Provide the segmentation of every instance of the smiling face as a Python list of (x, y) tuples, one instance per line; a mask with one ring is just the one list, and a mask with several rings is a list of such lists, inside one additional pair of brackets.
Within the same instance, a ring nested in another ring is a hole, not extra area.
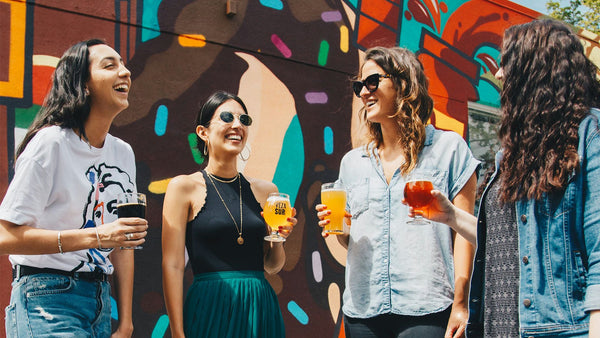
[(125, 66), (121, 57), (115, 50), (107, 45), (102, 44), (89, 47), (90, 77), (87, 83), (87, 88), (89, 91), (91, 112), (98, 110), (105, 111), (116, 114), (128, 107), (128, 96), (131, 83), (131, 74)]
[[(236, 100), (230, 99), (220, 105), (215, 111), (207, 127), (201, 125), (197, 126), (197, 132), (198, 136), (207, 143), (208, 152), (211, 156), (228, 154), (232, 156), (237, 156), (243, 150), (247, 140), (248, 132), (248, 127), (240, 122), (239, 116), (246, 114), (242, 106)], [(234, 118), (232, 122), (226, 122), (222, 120), (220, 116), (222, 112), (229, 112), (233, 114)]]
[[(395, 113), (396, 109), (396, 98), (397, 92), (393, 82), (390, 78), (380, 77), (378, 88), (372, 93), (368, 91), (366, 87), (363, 87), (360, 92), (360, 97), (365, 107), (366, 119), (371, 122), (378, 123), (383, 123), (394, 122), (389, 117)], [(362, 81), (369, 76), (375, 74), (386, 75), (386, 73), (374, 60), (367, 60), (362, 68), (360, 81)]]

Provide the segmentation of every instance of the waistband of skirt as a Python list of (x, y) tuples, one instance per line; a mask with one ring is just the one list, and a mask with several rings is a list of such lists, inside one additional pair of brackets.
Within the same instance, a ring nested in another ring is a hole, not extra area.
[(247, 270), (243, 271), (222, 271), (194, 274), (194, 282), (199, 281), (217, 280), (230, 279), (242, 279), (246, 278), (255, 279), (265, 279), (263, 271), (256, 271)]

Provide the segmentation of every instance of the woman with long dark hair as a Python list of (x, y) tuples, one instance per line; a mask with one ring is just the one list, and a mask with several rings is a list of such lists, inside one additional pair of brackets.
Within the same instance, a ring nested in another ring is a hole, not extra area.
[[(188, 175), (180, 175), (172, 179), (168, 185), (163, 208), (162, 253), (164, 296), (173, 337), (254, 337), (277, 338), (285, 337), (284, 325), (276, 294), (264, 276), (265, 272), (272, 274), (279, 273), (285, 262), (285, 252), (282, 242), (268, 242), (263, 239), (267, 233), (267, 227), (261, 213), (269, 194), (277, 192), (277, 187), (271, 182), (245, 176), (237, 170), (237, 161), (247, 142), (252, 121), (245, 104), (237, 95), (220, 91), (211, 95), (198, 112), (196, 123), (196, 133), (198, 140), (198, 148), (203, 155), (206, 165), (204, 169)], [(194, 281), (183, 301), (183, 281), (186, 264), (186, 250), (194, 276)], [(290, 234), (297, 221), (293, 214), (279, 231), (284, 238)]]
[[(422, 65), (414, 53), (404, 48), (373, 47), (367, 51), (353, 90), (363, 103), (362, 118), (368, 129), (368, 143), (347, 153), (342, 160), (338, 182), (347, 192), (351, 226), (349, 232), (338, 236), (339, 243), (348, 248), (343, 306), (345, 332), (348, 337), (461, 337), (466, 327), (468, 286), (474, 249), (470, 243), (443, 224), (409, 225), (408, 208), (402, 204), (405, 184), (411, 174), (430, 181), (460, 208), (472, 213), (475, 199), (476, 173), (479, 163), (473, 156), (465, 141), (456, 133), (438, 130), (428, 123), (433, 110), (433, 101), (428, 92), (428, 82)], [(320, 226), (324, 226), (330, 221), (323, 218), (331, 212), (323, 203), (317, 207)]]
[(133, 251), (118, 249), (143, 244), (148, 221), (138, 218), (117, 219), (116, 204), (117, 193), (136, 191), (136, 171), (133, 151), (128, 144), (108, 133), (113, 120), (121, 111), (128, 107), (128, 94), (131, 83), (130, 73), (117, 52), (100, 40), (94, 39), (77, 43), (68, 49), (59, 61), (53, 75), (52, 87), (45, 99), (43, 106), (18, 149), (14, 176), (0, 208), (0, 254), (8, 254), (13, 268), (13, 280), (10, 304), (6, 309), (6, 337), (51, 336), (111, 337), (111, 301), (108, 275), (114, 275), (119, 325), (113, 336), (128, 337), (132, 334)]
[(477, 225), (477, 249), (470, 298), (469, 337), (514, 337), (518, 336), (549, 337), (599, 337), (600, 328), (600, 109), (600, 86), (597, 67), (585, 56), (580, 40), (567, 25), (555, 20), (540, 20), (511, 27), (504, 34), (500, 70), (496, 76), (504, 82), (501, 94), (502, 117), (499, 135), (502, 148), (497, 157), (496, 169), (483, 195), (477, 223), (475, 219), (459, 213), (435, 192), (438, 207), (430, 209), (429, 217), (456, 227), (472, 239)]

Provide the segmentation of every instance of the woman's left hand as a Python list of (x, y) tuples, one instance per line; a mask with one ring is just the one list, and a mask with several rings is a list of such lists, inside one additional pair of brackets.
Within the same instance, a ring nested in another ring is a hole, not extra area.
[(446, 332), (444, 338), (454, 338), (465, 337), (466, 326), (468, 319), (468, 309), (463, 306), (456, 306), (456, 304), (452, 306), (451, 314), (449, 318)]
[(289, 225), (285, 226), (280, 226), (278, 231), (281, 237), (287, 238), (291, 233), (294, 227), (297, 223), (297, 219), (295, 217), (296, 213), (296, 209), (292, 207), (292, 215), (287, 220)]

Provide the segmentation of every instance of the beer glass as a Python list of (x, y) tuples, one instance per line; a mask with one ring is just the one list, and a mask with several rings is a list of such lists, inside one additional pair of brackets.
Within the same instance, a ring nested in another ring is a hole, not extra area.
[(325, 217), (324, 219), (329, 219), (330, 223), (325, 226), (323, 231), (328, 234), (333, 234), (338, 235), (344, 233), (343, 223), (346, 212), (346, 194), (345, 190), (334, 182), (330, 183), (324, 183), (321, 187), (321, 203), (327, 206), (328, 209), (331, 210), (331, 214)]
[(422, 217), (423, 213), (427, 210), (428, 205), (433, 201), (433, 197), (431, 194), (431, 190), (433, 190), (433, 185), (431, 181), (419, 177), (409, 176), (405, 185), (404, 192), (404, 197), (409, 206), (413, 208), (416, 217), (406, 222), (409, 224), (420, 225), (432, 224), (429, 221)]
[(280, 226), (284, 226), (288, 225), (287, 219), (291, 216), (292, 212), (289, 197), (289, 195), (284, 193), (270, 193), (263, 210), (263, 216), (267, 224), (271, 229), (271, 234), (264, 237), (265, 240), (273, 242), (283, 242), (287, 240), (284, 237), (280, 236), (278, 231)]
[[(142, 193), (138, 193), (127, 192), (123, 193), (119, 193), (117, 196), (117, 212), (118, 218), (135, 217), (141, 218), (145, 219), (146, 205), (146, 196)], [(121, 247), (121, 249), (142, 249), (142, 246), (137, 246), (135, 247)]]

